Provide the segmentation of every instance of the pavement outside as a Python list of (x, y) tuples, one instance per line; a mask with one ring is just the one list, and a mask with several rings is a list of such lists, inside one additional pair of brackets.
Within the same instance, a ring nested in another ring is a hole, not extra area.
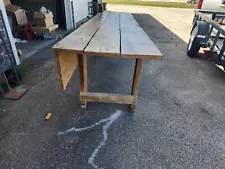
[[(25, 74), (23, 83), (34, 87), (19, 101), (0, 100), (0, 168), (7, 169), (11, 168), (18, 169), (28, 168), (33, 169), (93, 169), (88, 163), (88, 159), (103, 139), (102, 128), (104, 124), (95, 127), (78, 133), (73, 132), (58, 136), (58, 132), (65, 131), (72, 127), (85, 127), (95, 123), (100, 120), (108, 117), (117, 110), (122, 110), (122, 114), (110, 127), (108, 131), (108, 139), (105, 146), (99, 152), (94, 161), (100, 168), (110, 169), (201, 169), (224, 168), (225, 164), (225, 112), (224, 100), (225, 82), (225, 73), (204, 58), (191, 59), (186, 56), (186, 48), (193, 16), (193, 10), (181, 9), (175, 9), (129, 6), (109, 5), (108, 10), (132, 12), (141, 26), (157, 45), (164, 55), (164, 60), (145, 60), (139, 93), (139, 101), (134, 114), (129, 113), (126, 105), (89, 103), (87, 110), (81, 110), (79, 100), (79, 87), (78, 72), (75, 73), (66, 91), (62, 93), (60, 90), (55, 57), (49, 46), (24, 63)], [(129, 93), (131, 89), (132, 76), (135, 60), (98, 57), (88, 57), (89, 68), (89, 90), (97, 92)], [(44, 121), (45, 115), (50, 112), (54, 115), (49, 121)]]

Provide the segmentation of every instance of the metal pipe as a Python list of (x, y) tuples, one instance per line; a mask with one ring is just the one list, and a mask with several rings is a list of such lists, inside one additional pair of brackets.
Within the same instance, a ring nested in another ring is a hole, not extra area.
[(4, 72), (2, 74), (5, 81), (9, 90), (11, 90), (11, 87), (6, 76)]
[(225, 39), (223, 42), (223, 45), (221, 49), (219, 54), (219, 58), (217, 59), (221, 60), (222, 56), (224, 55), (225, 47)]
[(203, 12), (196, 11), (196, 12), (202, 19), (208, 23), (214, 28), (218, 30), (221, 34), (225, 36), (225, 31), (222, 27), (221, 29), (221, 26), (207, 16), (202, 13)]
[(211, 47), (210, 46), (210, 50), (214, 50), (215, 47), (219, 38), (220, 34), (220, 32), (218, 31), (214, 40), (213, 39), (213, 43)]

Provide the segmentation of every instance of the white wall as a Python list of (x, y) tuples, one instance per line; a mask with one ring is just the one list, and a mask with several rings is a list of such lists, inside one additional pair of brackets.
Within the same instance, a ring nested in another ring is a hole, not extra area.
[(88, 13), (88, 2), (90, 2), (93, 0), (73, 0), (74, 4), (75, 20), (76, 23), (82, 20), (88, 16), (89, 16)]
[(71, 0), (64, 0), (65, 9), (66, 23), (66, 29), (69, 30), (73, 29), (72, 15), (71, 4)]
[[(93, 0), (64, 0), (66, 15), (66, 20), (67, 30), (72, 30), (70, 29), (76, 28), (76, 22), (77, 23), (82, 20), (84, 19), (88, 16), (88, 2), (90, 2)], [(71, 1), (73, 2), (74, 10), (72, 10)], [(72, 12), (74, 12), (73, 16), (72, 13)], [(73, 17), (74, 15), (74, 19)], [(74, 22), (75, 24), (73, 24)]]
[(20, 64), (20, 60), (18, 56), (17, 50), (16, 48), (14, 39), (12, 35), (11, 30), (8, 19), (5, 8), (3, 0), (0, 0), (0, 9), (2, 12), (2, 13), (6, 27), (7, 32), (10, 42), (14, 56), (17, 66), (18, 65)]
[(221, 7), (222, 5), (222, 0), (203, 0), (202, 9), (211, 10), (223, 10), (225, 9)]

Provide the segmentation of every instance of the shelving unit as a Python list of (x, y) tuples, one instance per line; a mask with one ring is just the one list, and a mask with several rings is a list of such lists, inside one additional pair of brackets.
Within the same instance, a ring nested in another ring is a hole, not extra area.
[[(20, 85), (20, 80), (18, 76), (17, 70), (12, 48), (10, 43), (5, 24), (2, 13), (1, 9), (0, 12), (0, 79), (1, 77), (7, 86), (8, 90), (11, 90), (11, 87), (9, 81), (12, 81), (17, 84)], [(2, 84), (0, 84), (0, 93), (3, 97), (4, 95), (4, 91), (2, 87)]]

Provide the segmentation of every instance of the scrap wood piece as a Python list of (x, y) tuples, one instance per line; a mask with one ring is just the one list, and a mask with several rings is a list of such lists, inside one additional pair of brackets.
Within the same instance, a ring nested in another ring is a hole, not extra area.
[(16, 87), (11, 90), (7, 93), (5, 94), (5, 98), (8, 99), (17, 100), (19, 99), (27, 93), (31, 88), (31, 87), (23, 85), (22, 86)]
[(47, 113), (46, 118), (45, 116), (45, 120), (49, 120), (52, 116), (52, 113)]

